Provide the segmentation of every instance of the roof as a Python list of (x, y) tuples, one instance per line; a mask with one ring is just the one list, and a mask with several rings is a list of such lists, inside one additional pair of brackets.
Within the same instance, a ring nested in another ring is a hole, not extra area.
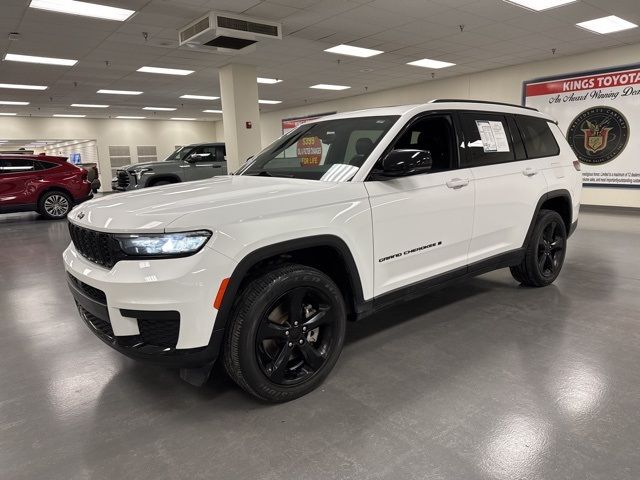
[(0, 153), (0, 158), (26, 158), (36, 160), (51, 161), (55, 161), (66, 162), (69, 157), (59, 156), (51, 156), (38, 154), (28, 153)]

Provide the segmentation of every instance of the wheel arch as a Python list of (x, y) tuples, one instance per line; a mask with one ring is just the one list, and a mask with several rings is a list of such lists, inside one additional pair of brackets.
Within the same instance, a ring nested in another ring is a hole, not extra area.
[(75, 203), (75, 199), (72, 193), (67, 189), (61, 186), (55, 185), (49, 185), (43, 189), (39, 192), (36, 204), (39, 209), (40, 205), (42, 199), (45, 194), (54, 191), (60, 192), (66, 194), (70, 198), (72, 203)]
[(145, 185), (146, 187), (150, 187), (154, 186), (157, 182), (161, 181), (168, 180), (172, 183), (181, 183), (182, 179), (178, 175), (174, 174), (155, 174), (157, 175), (150, 176), (148, 180)]
[(573, 220), (572, 215), (573, 215), (571, 193), (565, 189), (559, 189), (548, 192), (541, 197), (538, 202), (534, 211), (523, 245), (523, 248), (527, 246), (532, 235), (536, 220), (541, 209), (546, 209), (556, 211), (562, 217), (568, 235), (570, 234)]

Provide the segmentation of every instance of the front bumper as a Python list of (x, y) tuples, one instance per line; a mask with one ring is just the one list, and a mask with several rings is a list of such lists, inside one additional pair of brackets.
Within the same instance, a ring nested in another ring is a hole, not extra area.
[(222, 340), (222, 331), (213, 329), (218, 311), (213, 307), (213, 301), (222, 280), (230, 276), (236, 263), (207, 247), (195, 255), (181, 258), (148, 260), (132, 260), (120, 261), (110, 270), (92, 263), (80, 255), (71, 244), (63, 254), (69, 288), (79, 309), (80, 316), (95, 334), (109, 346), (130, 357), (163, 365), (187, 368), (205, 365), (216, 360)]

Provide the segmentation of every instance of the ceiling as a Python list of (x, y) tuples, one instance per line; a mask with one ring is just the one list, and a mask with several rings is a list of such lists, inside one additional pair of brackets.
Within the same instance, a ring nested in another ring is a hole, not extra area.
[[(46, 91), (0, 90), (0, 100), (32, 102), (29, 106), (0, 106), (0, 112), (15, 112), (21, 115), (45, 116), (74, 113), (99, 118), (121, 115), (144, 116), (150, 118), (195, 117), (199, 119), (220, 119), (219, 115), (201, 113), (205, 109), (220, 109), (220, 101), (185, 100), (178, 97), (184, 94), (219, 95), (218, 68), (232, 62), (256, 65), (259, 76), (281, 78), (282, 82), (275, 85), (259, 85), (259, 98), (283, 101), (281, 105), (261, 105), (261, 110), (268, 111), (386, 89), (441, 78), (546, 59), (554, 56), (563, 56), (615, 46), (640, 43), (640, 28), (609, 35), (599, 35), (576, 28), (575, 23), (614, 14), (640, 25), (640, 7), (637, 0), (586, 0), (544, 12), (533, 12), (499, 0), (91, 0), (98, 3), (137, 10), (127, 22), (108, 21), (28, 9), (29, 0), (1, 0), (0, 9), (0, 55), (8, 53), (79, 59), (74, 67), (25, 64), (4, 61), (0, 63), (0, 83), (27, 83), (50, 86)], [(233, 56), (195, 51), (177, 47), (177, 29), (211, 10), (233, 12), (283, 23), (283, 40), (261, 40), (254, 52)], [(341, 56), (324, 52), (326, 48), (343, 43), (382, 50), (384, 54), (367, 59)], [(179, 77), (135, 72), (142, 65), (192, 69), (195, 74)], [(431, 70), (405, 64), (424, 57), (456, 63), (451, 69)], [(144, 95), (131, 97), (96, 94), (97, 89), (142, 90)], [(308, 89), (318, 83), (351, 85), (351, 89), (339, 92)], [(109, 104), (109, 109), (82, 109), (69, 107), (72, 103)], [(151, 112), (141, 110), (144, 106), (177, 107), (175, 112)], [(17, 42), (8, 38), (9, 32), (20, 32), (20, 38)]]

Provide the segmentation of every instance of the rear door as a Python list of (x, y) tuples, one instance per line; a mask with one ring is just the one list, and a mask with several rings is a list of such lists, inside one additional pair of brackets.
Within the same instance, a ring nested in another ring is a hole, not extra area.
[(0, 207), (35, 204), (38, 200), (35, 197), (36, 189), (32, 184), (37, 181), (40, 175), (36, 170), (36, 162), (30, 159), (24, 158), (4, 158), (0, 160)]
[(412, 121), (394, 142), (391, 148), (429, 150), (433, 159), (433, 167), (429, 173), (397, 178), (386, 179), (375, 176), (375, 167), (365, 185), (370, 197), (374, 235), (374, 294), (378, 296), (448, 272), (465, 270), (467, 262), (467, 254), (472, 232), (474, 205), (474, 184), (469, 168), (459, 168), (459, 145), (455, 118), (453, 114), (437, 112), (425, 115)]
[(470, 168), (475, 182), (475, 208), (473, 234), (469, 250), (469, 264), (520, 248), (523, 243), (538, 201), (547, 192), (547, 185), (543, 172), (545, 164), (539, 160), (527, 158), (522, 139), (513, 117), (509, 114), (475, 111), (461, 113), (464, 136), (465, 155), (463, 159), (464, 165)]
[(197, 147), (190, 155), (193, 161), (190, 164), (190, 168), (187, 168), (188, 180), (197, 180), (209, 178), (216, 175), (220, 175), (223, 169), (218, 157), (217, 156), (217, 147), (214, 145), (206, 145)]

